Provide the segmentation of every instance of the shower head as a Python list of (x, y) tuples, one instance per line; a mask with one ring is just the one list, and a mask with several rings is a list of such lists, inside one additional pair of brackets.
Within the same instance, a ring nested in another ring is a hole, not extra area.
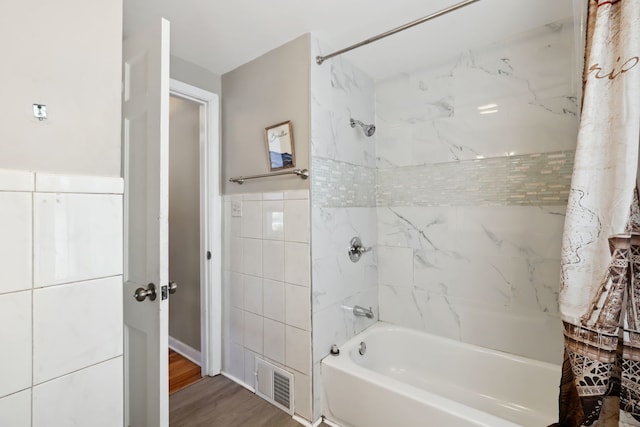
[(375, 132), (376, 128), (373, 124), (369, 125), (365, 124), (358, 120), (354, 120), (352, 117), (350, 120), (350, 124), (353, 129), (357, 124), (361, 126), (365, 135), (370, 138)]

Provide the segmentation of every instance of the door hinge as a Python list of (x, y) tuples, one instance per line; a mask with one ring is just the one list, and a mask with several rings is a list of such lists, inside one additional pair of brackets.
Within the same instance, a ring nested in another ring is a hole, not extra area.
[(207, 251), (207, 260), (211, 260), (212, 256), (211, 251)]

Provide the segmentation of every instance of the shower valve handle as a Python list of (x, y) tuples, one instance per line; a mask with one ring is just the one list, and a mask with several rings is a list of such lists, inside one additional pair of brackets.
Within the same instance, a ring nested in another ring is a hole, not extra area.
[(348, 254), (352, 262), (358, 262), (363, 254), (372, 250), (372, 247), (367, 247), (363, 246), (362, 242), (359, 237), (355, 236), (357, 237), (352, 238), (350, 242), (350, 246), (348, 249)]

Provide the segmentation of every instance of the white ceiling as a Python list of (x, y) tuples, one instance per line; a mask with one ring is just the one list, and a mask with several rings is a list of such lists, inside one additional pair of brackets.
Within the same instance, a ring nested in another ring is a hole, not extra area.
[[(171, 50), (173, 54), (218, 74), (223, 74), (307, 32), (311, 32), (328, 45), (337, 50), (432, 13), (459, 2), (460, 0), (317, 0), (124, 0), (124, 37), (143, 27), (149, 20), (162, 16), (171, 22)], [(516, 33), (567, 17), (572, 16), (572, 0), (481, 0), (473, 4), (347, 54), (348, 59), (376, 79), (422, 67), (430, 63), (436, 63), (470, 48), (480, 46)]]

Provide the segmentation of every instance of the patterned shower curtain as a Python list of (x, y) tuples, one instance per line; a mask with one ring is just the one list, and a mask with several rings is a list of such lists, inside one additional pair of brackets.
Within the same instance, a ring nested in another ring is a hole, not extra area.
[(640, 127), (640, 0), (589, 0), (589, 10), (583, 107), (574, 169), (563, 238), (560, 303), (565, 339), (565, 353), (560, 398), (560, 427), (591, 426), (640, 426), (640, 211), (638, 207), (637, 185)]

